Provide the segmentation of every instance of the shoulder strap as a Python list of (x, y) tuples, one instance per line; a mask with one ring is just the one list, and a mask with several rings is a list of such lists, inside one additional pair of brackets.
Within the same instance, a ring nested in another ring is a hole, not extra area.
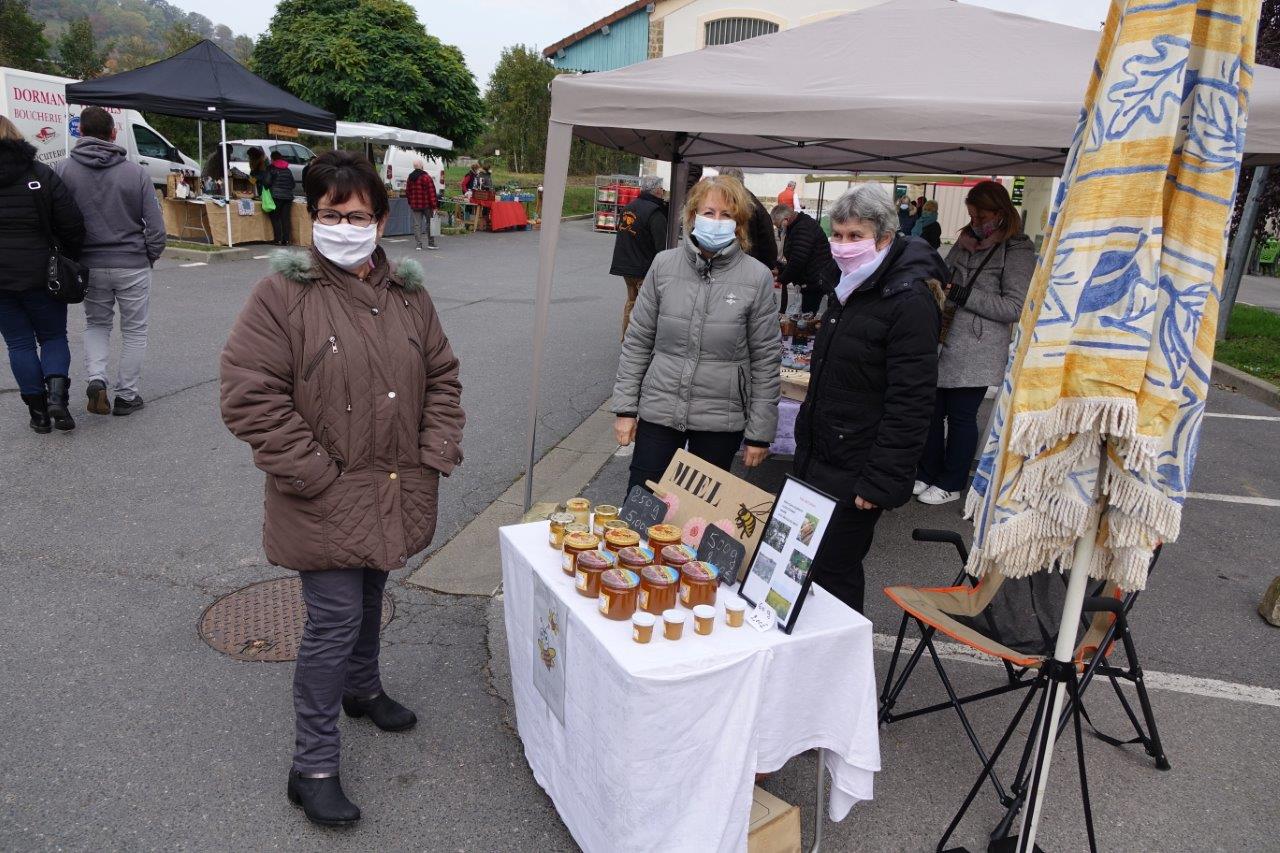
[[(967, 286), (976, 278), (985, 267), (995, 253), (996, 249), (1000, 247), (1001, 243), (995, 243), (988, 251), (981, 261), (977, 268), (971, 271), (967, 271), (966, 280), (964, 284)], [(954, 268), (950, 270), (952, 278), (956, 277)]]
[(26, 186), (35, 193), (35, 205), (37, 214), (41, 227), (52, 250), (57, 253), (61, 254), (61, 246), (52, 229), (50, 223), (51, 216), (50, 211), (51, 203), (48, 197), (48, 189), (36, 174), (34, 168), (30, 171), (31, 179)]

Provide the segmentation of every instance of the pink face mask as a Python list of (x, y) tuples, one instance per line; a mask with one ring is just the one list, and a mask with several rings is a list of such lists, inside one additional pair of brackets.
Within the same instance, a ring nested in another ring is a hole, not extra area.
[(830, 246), (832, 256), (843, 274), (847, 275), (874, 259), (877, 253), (876, 245), (874, 239), (866, 239), (849, 242), (831, 242)]

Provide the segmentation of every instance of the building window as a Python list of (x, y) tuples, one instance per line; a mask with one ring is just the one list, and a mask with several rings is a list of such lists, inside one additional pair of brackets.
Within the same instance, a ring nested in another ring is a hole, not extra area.
[(778, 24), (770, 21), (746, 17), (731, 17), (710, 21), (705, 24), (705, 45), (709, 46), (729, 44), (760, 36), (778, 32), (779, 28)]

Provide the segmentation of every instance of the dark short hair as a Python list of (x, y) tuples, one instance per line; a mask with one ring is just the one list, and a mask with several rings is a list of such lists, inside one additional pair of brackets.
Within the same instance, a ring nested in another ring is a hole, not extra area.
[(106, 110), (97, 106), (88, 106), (82, 111), (79, 124), (81, 136), (87, 136), (109, 141), (114, 129), (114, 120)]
[(342, 150), (332, 150), (319, 155), (309, 163), (305, 171), (303, 182), (309, 212), (314, 215), (319, 208), (320, 201), (328, 195), (332, 203), (339, 204), (346, 202), (354, 195), (361, 197), (371, 205), (375, 217), (381, 219), (389, 213), (389, 198), (385, 185), (373, 165), (363, 154)]

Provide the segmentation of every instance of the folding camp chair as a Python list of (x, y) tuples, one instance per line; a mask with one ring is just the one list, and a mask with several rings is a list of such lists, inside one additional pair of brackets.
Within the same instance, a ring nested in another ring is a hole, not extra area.
[[(1032, 581), (1008, 581), (994, 573), (966, 586), (963, 568), (950, 588), (889, 587), (884, 591), (904, 612), (881, 697), (880, 720), (885, 724), (949, 708), (955, 709), (967, 737), (982, 762), (984, 769), (938, 846), (940, 851), (988, 778), (1007, 813), (991, 836), (995, 839), (1006, 835), (1026, 796), (1032, 740), (1028, 741), (1012, 785), (1007, 791), (994, 772), (994, 766), (1036, 695), (1047, 685), (1056, 631), (1039, 624), (1036, 636), (1007, 638), (993, 614), (993, 605), (1004, 584), (1028, 584)], [(1127, 618), (1139, 594), (1133, 591), (1122, 596), (1114, 585), (1100, 585), (1083, 605), (1087, 620), (1085, 635), (1076, 646), (1069, 698), (1055, 738), (1074, 720), (1079, 738), (1080, 716), (1088, 719), (1081, 696), (1096, 674), (1107, 676), (1137, 735), (1125, 742), (1094, 730), (1099, 738), (1114, 745), (1141, 743), (1160, 769), (1168, 769)], [(938, 631), (966, 647), (1000, 660), (1005, 667), (1005, 683), (991, 689), (959, 697), (933, 642)], [(989, 756), (976, 736), (963, 705), (1021, 689), (1028, 690), (1015, 716), (995, 750)], [(948, 697), (947, 701), (897, 714), (893, 708), (925, 651), (930, 655)], [(951, 543), (965, 563), (969, 553), (956, 532), (917, 529), (913, 533), (914, 540)], [(922, 638), (896, 680), (895, 676), (908, 626), (914, 620)], [(1135, 685), (1143, 718), (1141, 723), (1117, 682), (1122, 678)], [(1128, 666), (1122, 668), (1111, 665), (1107, 658), (1118, 636), (1124, 647)], [(1093, 836), (1082, 750), (1080, 751), (1081, 781), (1091, 842)]]

